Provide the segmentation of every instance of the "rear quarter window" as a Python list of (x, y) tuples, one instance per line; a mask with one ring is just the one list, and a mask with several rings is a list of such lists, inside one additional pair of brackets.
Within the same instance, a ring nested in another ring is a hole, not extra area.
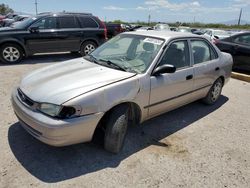
[(78, 28), (80, 27), (75, 17), (71, 16), (73, 17), (58, 17), (59, 27), (60, 28)]
[(89, 17), (79, 17), (80, 23), (83, 28), (98, 28), (99, 27), (95, 20)]

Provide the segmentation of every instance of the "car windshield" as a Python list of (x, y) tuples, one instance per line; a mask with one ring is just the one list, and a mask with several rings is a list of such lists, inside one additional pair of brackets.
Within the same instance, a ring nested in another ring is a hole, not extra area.
[(117, 36), (107, 42), (98, 48), (88, 56), (84, 57), (95, 62), (112, 68), (121, 70), (129, 72), (140, 73), (144, 73), (150, 65), (161, 48), (165, 40), (162, 39), (144, 36), (127, 34), (123, 34), (118, 36)]
[(12, 26), (13, 27), (19, 29), (23, 29), (30, 25), (32, 23), (37, 19), (36, 17), (32, 17), (27, 19), (26, 19), (23, 21)]

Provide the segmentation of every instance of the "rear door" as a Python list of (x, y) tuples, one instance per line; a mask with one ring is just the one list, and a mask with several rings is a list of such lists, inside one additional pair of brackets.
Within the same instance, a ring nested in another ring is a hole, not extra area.
[(58, 23), (59, 27), (58, 34), (58, 43), (60, 47), (61, 51), (79, 51), (80, 49), (81, 39), (83, 35), (83, 32), (78, 21), (75, 16), (71, 15), (67, 15), (69, 16), (62, 16), (58, 17)]
[(191, 43), (191, 51), (193, 56), (194, 76), (194, 91), (196, 91), (197, 97), (205, 95), (214, 82), (219, 76), (219, 72), (220, 70), (218, 54), (217, 53), (213, 46), (206, 41), (202, 39), (194, 39), (190, 41)]
[(97, 47), (100, 43), (104, 42), (105, 38), (104, 32), (104, 28), (100, 28), (100, 26), (99, 24), (95, 19), (90, 16), (80, 16), (78, 17), (82, 28), (83, 28), (83, 36), (82, 41), (87, 40), (91, 40), (96, 42), (97, 43)]
[(145, 108), (149, 108), (149, 116), (152, 117), (173, 109), (185, 104), (192, 100), (192, 94), (194, 81), (193, 78), (194, 72), (193, 68), (191, 64), (190, 57), (188, 41), (186, 40), (178, 40), (171, 43), (167, 50), (165, 51), (163, 56), (158, 65), (159, 66), (165, 64), (169, 64), (174, 65), (177, 69), (175, 73), (163, 74), (159, 76), (151, 76), (150, 80), (151, 84), (151, 88), (150, 101), (149, 105)]

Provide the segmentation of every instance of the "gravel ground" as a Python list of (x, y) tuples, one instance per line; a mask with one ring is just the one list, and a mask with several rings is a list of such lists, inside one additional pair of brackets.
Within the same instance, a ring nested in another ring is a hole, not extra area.
[(82, 144), (61, 148), (50, 147), (38, 141), (24, 131), (20, 126), (12, 110), (10, 98), (12, 88), (17, 85), (22, 76), (34, 69), (75, 57), (66, 53), (58, 55), (51, 55), (35, 56), (28, 59), (21, 65), (0, 66), (0, 187), (61, 187), (191, 187), (245, 187), (250, 188), (250, 112), (250, 84), (242, 81), (231, 79), (224, 89), (223, 94), (217, 104), (213, 106), (206, 106), (198, 102), (193, 103), (181, 108), (148, 121), (141, 126), (129, 128), (125, 147), (119, 155), (113, 155), (103, 150), (100, 145), (92, 143)]

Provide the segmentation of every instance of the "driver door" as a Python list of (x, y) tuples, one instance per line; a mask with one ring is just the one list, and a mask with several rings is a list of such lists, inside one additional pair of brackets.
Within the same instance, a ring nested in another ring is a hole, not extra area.
[(59, 39), (57, 35), (57, 18), (55, 17), (47, 17), (39, 20), (30, 26), (30, 28), (37, 28), (37, 31), (30, 31), (31, 33), (27, 36), (26, 40), (26, 44), (28, 48), (31, 52), (32, 54), (37, 53), (57, 52), (61, 51), (60, 50), (60, 46)]
[(165, 52), (165, 53), (159, 63), (158, 66), (165, 64), (169, 64), (173, 65), (177, 68), (175, 73), (170, 73), (162, 74), (158, 76), (151, 76), (150, 80), (151, 84), (151, 90), (149, 106), (145, 107), (149, 109), (149, 116), (153, 117), (176, 108), (185, 104), (189, 102), (192, 97), (192, 92), (194, 85), (193, 74), (194, 76), (194, 70), (191, 65), (189, 49), (188, 40), (179, 40), (171, 43)]

